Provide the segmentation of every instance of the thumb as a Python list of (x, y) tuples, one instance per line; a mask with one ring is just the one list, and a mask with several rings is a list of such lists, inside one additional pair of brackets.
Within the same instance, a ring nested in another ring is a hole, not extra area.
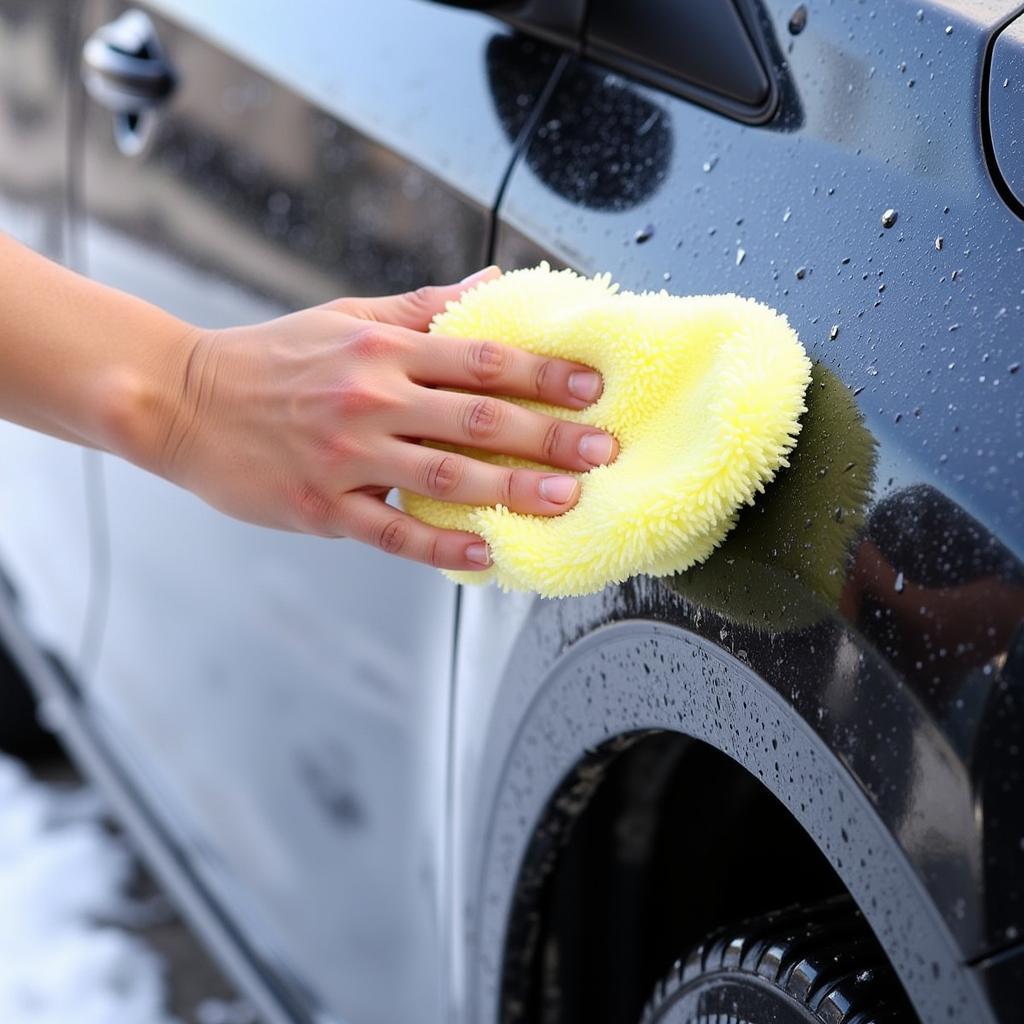
[(425, 286), (414, 291), (392, 296), (372, 298), (345, 298), (327, 304), (327, 308), (363, 319), (399, 326), (413, 330), (426, 331), (435, 315), (444, 311), (448, 302), (457, 301), (463, 294), (479, 284), (497, 278), (502, 273), (499, 267), (492, 265), (474, 273), (456, 284), (441, 286)]

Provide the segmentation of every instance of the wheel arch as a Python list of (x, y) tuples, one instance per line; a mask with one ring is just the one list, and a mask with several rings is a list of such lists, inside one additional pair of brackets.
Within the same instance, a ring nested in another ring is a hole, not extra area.
[[(995, 1020), (975, 976), (964, 966), (955, 941), (903, 849), (860, 784), (817, 730), (748, 664), (692, 631), (656, 622), (627, 619), (605, 625), (562, 646), (533, 688), (522, 686), (523, 673), (537, 668), (537, 632), (526, 640), (536, 653), (531, 657), (513, 658), (505, 691), (517, 694), (519, 713), (486, 801), (487, 839), (480, 856), (475, 932), (480, 966), (473, 995), (477, 1019), (499, 1019), (499, 1003), (517, 998), (505, 985), (510, 964), (523, 957), (542, 924), (538, 895), (566, 849), (566, 838), (616, 760), (651, 736), (667, 736), (705, 747), (754, 780), (770, 794), (782, 819), (794, 822), (854, 898), (875, 932), (924, 1022), (954, 1019)], [(515, 1007), (504, 1006), (502, 1020), (515, 1021)], [(546, 628), (548, 648), (556, 631)]]

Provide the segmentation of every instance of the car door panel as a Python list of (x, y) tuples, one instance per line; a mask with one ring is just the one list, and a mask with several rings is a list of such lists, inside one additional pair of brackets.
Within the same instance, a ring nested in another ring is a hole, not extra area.
[[(284, 534), (228, 520), (194, 497), (115, 459), (105, 459), (111, 554), (111, 591), (104, 645), (87, 691), (90, 712), (191, 868), (236, 927), (251, 956), (279, 981), (294, 1015), (370, 1022), (442, 1020), (445, 989), (446, 797), (449, 695), (456, 590), (440, 574), (351, 543)], [(252, 322), (344, 294), (379, 294), (459, 279), (481, 265), (487, 254), (491, 210), (514, 145), (493, 109), (486, 72), (489, 45), (504, 30), (483, 16), (405, 0), (382, 3), (301, 3), (284, 12), (272, 5), (158, 3), (145, 6), (178, 82), (170, 98), (140, 129), (136, 156), (119, 149), (112, 112), (80, 94), (83, 131), (81, 210), (84, 263), (90, 274), (209, 327)], [(80, 39), (121, 15), (123, 4), (88, 0)]]
[[(499, 594), (467, 594), (461, 607), (465, 623), (502, 622), (495, 641), (504, 652), (516, 633), (525, 648), (536, 634), (562, 659), (583, 634), (615, 619), (644, 618), (681, 626), (757, 670), (835, 752), (895, 841), (898, 857), (932, 901), (923, 920), (949, 964), (977, 958), (1018, 938), (1022, 888), (1011, 880), (1013, 819), (1019, 830), (1019, 774), (1007, 758), (1020, 726), (1010, 722), (1024, 602), (1019, 346), (1024, 225), (992, 181), (978, 129), (984, 54), (992, 29), (1009, 13), (892, 6), (874, 23), (875, 12), (817, 8), (790, 34), (791, 4), (759, 4), (774, 38), (781, 107), (774, 121), (752, 128), (579, 59), (567, 66), (509, 178), (497, 217), (496, 260), (509, 268), (548, 259), (588, 274), (607, 271), (626, 289), (698, 294), (738, 291), (786, 313), (818, 367), (816, 383), (833, 380), (858, 406), (872, 465), (863, 526), (829, 572), (843, 584), (810, 622), (778, 613), (812, 600), (820, 524), (842, 521), (846, 509), (819, 510), (805, 496), (793, 505), (792, 532), (759, 536), (756, 510), (744, 511), (735, 541), (707, 561), (720, 590), (701, 590), (692, 574), (616, 587), (558, 610)], [(519, 730), (536, 693), (520, 689), (521, 664), (493, 662), (463, 631), (456, 691), (456, 848), (466, 867), (467, 974), (487, 997), (468, 1003), (467, 1019), (494, 1011), (502, 982), (501, 943), (481, 940), (485, 920), (505, 929), (493, 889), (475, 891), (487, 863), (512, 876), (522, 850), (512, 820), (529, 836), (554, 793), (517, 801), (523, 754), (501, 737)], [(979, 982), (965, 971), (947, 989), (916, 969), (923, 947), (887, 928), (880, 902), (839, 844), (826, 851), (874, 923), (926, 1019), (941, 1019), (948, 998), (968, 1006)], [(738, 594), (755, 587), (771, 596), (787, 550), (810, 552), (786, 571), (789, 583), (751, 619)], [(579, 691), (542, 735), (575, 738), (590, 707)], [(686, 728), (639, 701), (620, 727)], [(775, 580), (730, 568), (746, 542), (758, 546)], [(566, 764), (586, 753), (552, 741), (537, 762)], [(799, 816), (805, 800), (791, 779), (779, 791)], [(508, 813), (499, 821), (494, 810), (501, 785), (508, 786)], [(971, 596), (982, 579), (993, 597), (979, 602)], [(759, 502), (770, 507), (781, 491), (776, 483)], [(847, 471), (824, 458), (821, 474)], [(914, 607), (901, 596), (918, 580)]]

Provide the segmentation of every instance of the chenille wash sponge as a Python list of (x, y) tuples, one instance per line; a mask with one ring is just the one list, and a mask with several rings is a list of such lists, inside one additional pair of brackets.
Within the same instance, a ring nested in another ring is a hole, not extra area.
[[(555, 518), (520, 514), (503, 507), (454, 505), (403, 491), (404, 509), (429, 524), (479, 533), (489, 545), (494, 565), (484, 572), (447, 572), (460, 583), (495, 581), (505, 589), (532, 591), (547, 597), (589, 594), (640, 573), (659, 576), (677, 573), (708, 557), (735, 523), (739, 509), (765, 489), (796, 442), (812, 365), (786, 317), (755, 301), (730, 294), (680, 297), (666, 293), (622, 293), (606, 274), (587, 279), (568, 270), (552, 271), (544, 262), (535, 268), (510, 272), (474, 288), (432, 321), (431, 332), (447, 336), (491, 339), (534, 352), (584, 363), (600, 370), (605, 384), (599, 401), (579, 412), (522, 400), (523, 405), (612, 432), (620, 444), (616, 461), (581, 474), (581, 494), (575, 507)], [(471, 455), (503, 465), (541, 467), (519, 459), (471, 450)]]

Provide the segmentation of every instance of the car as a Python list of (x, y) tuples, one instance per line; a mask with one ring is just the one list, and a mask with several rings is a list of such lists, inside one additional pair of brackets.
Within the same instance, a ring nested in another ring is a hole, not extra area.
[(1021, 362), (1024, 292), (1024, 19), (1015, 3), (899, 2), (519, 0), (450, 4), (413, 0), (295, 0), (287, 6), (224, 0), (1, 0), (0, 10), (0, 228), (62, 263), (209, 327), (256, 321), (345, 294), (385, 294), (458, 279), (486, 263), (608, 272), (623, 289), (749, 295), (785, 313), (815, 363), (800, 440), (786, 468), (703, 565), (664, 579), (636, 578), (588, 597), (554, 600), (466, 585), (354, 543), (275, 532), (225, 518), (188, 493), (119, 459), (6, 425), (0, 427), (0, 606), (7, 743), (31, 742), (24, 685), (195, 927), (268, 1022), (387, 1024), (782, 1022), (1011, 1024), (1024, 1006), (1024, 442)]

